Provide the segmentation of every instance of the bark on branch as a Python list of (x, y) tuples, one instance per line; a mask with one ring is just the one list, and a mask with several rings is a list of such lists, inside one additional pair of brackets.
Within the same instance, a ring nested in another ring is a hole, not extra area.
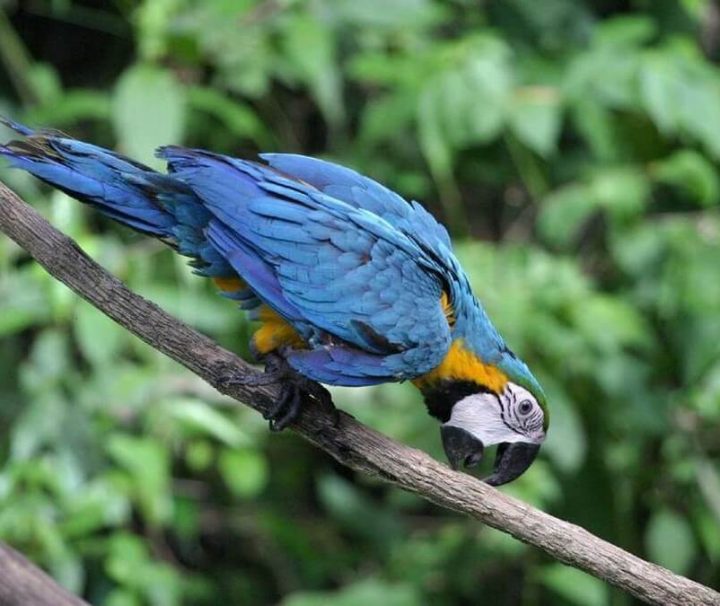
[(0, 543), (0, 606), (90, 606), (86, 602), (71, 594), (45, 573), (29, 561), (22, 555), (8, 546)]
[[(339, 425), (334, 426), (331, 417), (318, 408), (306, 410), (293, 429), (345, 465), (399, 486), (448, 509), (463, 513), (540, 549), (556, 559), (585, 571), (649, 603), (661, 605), (720, 605), (720, 593), (637, 557), (577, 526), (551, 516), (508, 496), (468, 475), (455, 472), (422, 452), (403, 445), (361, 424), (348, 415), (341, 413)], [(153, 347), (180, 363), (222, 392), (263, 413), (278, 394), (278, 385), (254, 387), (224, 386), (223, 379), (229, 375), (249, 375), (258, 372), (236, 356), (129, 290), (118, 280), (93, 261), (70, 239), (54, 228), (35, 211), (0, 183), (0, 229), (27, 251), (50, 273), (100, 310)], [(0, 576), (6, 567), (0, 557)]]

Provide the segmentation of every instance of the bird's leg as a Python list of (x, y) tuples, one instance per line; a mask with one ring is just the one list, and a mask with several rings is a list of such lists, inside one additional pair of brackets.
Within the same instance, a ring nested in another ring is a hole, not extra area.
[(277, 353), (272, 352), (263, 356), (262, 360), (265, 364), (265, 370), (263, 374), (244, 377), (234, 377), (226, 379), (225, 384), (240, 384), (248, 386), (257, 386), (277, 383), (281, 385), (279, 398), (263, 415), (269, 422), (271, 431), (281, 431), (296, 421), (299, 417), (304, 406), (310, 401), (314, 401), (333, 413), (335, 424), (338, 420), (338, 412), (333, 403), (332, 398), (328, 390), (318, 383), (300, 374), (291, 367), (283, 356)]

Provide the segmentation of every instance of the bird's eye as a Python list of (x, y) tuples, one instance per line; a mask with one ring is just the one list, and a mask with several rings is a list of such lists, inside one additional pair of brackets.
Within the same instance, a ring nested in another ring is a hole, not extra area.
[(532, 411), (533, 407), (532, 402), (529, 400), (524, 400), (519, 404), (518, 409), (519, 413), (523, 415), (527, 415), (528, 414)]

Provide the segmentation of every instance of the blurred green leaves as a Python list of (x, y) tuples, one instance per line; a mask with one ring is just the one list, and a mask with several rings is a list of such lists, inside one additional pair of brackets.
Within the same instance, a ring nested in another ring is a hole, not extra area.
[(607, 589), (602, 582), (578, 570), (559, 564), (555, 564), (545, 567), (538, 573), (542, 583), (553, 590), (559, 596), (578, 606), (602, 606), (607, 603)]
[(562, 116), (559, 96), (553, 88), (528, 87), (517, 91), (513, 100), (509, 118), (511, 130), (519, 141), (542, 156), (546, 156), (555, 151), (558, 138), (560, 133)]
[[(261, 150), (310, 153), (341, 161), (422, 202), (451, 227), (458, 254), (477, 294), (511, 348), (527, 360), (548, 393), (553, 423), (540, 461), (507, 491), (642, 555), (710, 585), (718, 583), (720, 504), (720, 345), (720, 211), (720, 74), (706, 26), (709, 2), (634, 3), (634, 9), (567, 0), (530, 1), (400, 0), (392, 1), (151, 0), (107, 4), (93, 12), (77, 2), (37, 2), (0, 21), (1, 110), (34, 125), (55, 127), (157, 166), (156, 145), (180, 143), (248, 157)], [(41, 271), (15, 245), (0, 240), (0, 387), (0, 456), (0, 534), (93, 603), (120, 606), (243, 604), (427, 604), (624, 605), (630, 602), (588, 576), (544, 559), (514, 540), (348, 471), (291, 435), (269, 436), (260, 416), (228, 406), (221, 396), (120, 329)], [(155, 242), (135, 236), (13, 171), (1, 176), (132, 288), (233, 350), (246, 354), (251, 327), (239, 310)], [(385, 385), (370, 389), (332, 388), (338, 405), (379, 430), (442, 458), (437, 428), (410, 385)]]
[(119, 143), (124, 153), (138, 160), (151, 165), (160, 163), (154, 157), (154, 150), (161, 145), (177, 144), (181, 141), (185, 122), (185, 90), (178, 85), (170, 72), (145, 64), (130, 67), (119, 79), (113, 100), (113, 120)]
[(668, 510), (660, 510), (654, 514), (646, 531), (646, 543), (648, 551), (652, 560), (680, 574), (686, 574), (696, 551), (695, 539), (687, 521), (681, 516)]
[(287, 24), (284, 39), (284, 51), (289, 60), (294, 64), (294, 71), (308, 86), (319, 107), (330, 126), (337, 127), (344, 119), (344, 108), (341, 93), (341, 82), (335, 54), (336, 44), (332, 31), (315, 16), (308, 15), (293, 20)]
[(218, 463), (220, 473), (231, 492), (238, 498), (251, 499), (257, 497), (268, 481), (268, 469), (266, 460), (262, 455), (254, 450), (248, 448), (244, 449), (227, 450), (221, 453)]
[(419, 595), (410, 585), (390, 584), (375, 580), (366, 580), (350, 585), (337, 592), (300, 593), (282, 602), (282, 606), (363, 606), (370, 603), (381, 603), (388, 606), (418, 606), (422, 603)]
[(170, 513), (170, 503), (168, 494), (170, 477), (169, 471), (169, 454), (161, 444), (149, 438), (137, 437), (117, 434), (112, 436), (107, 446), (110, 456), (127, 475), (123, 480), (127, 481), (130, 495), (135, 499), (142, 513), (150, 524), (157, 525), (167, 520)]
[(711, 162), (701, 154), (693, 150), (680, 150), (663, 160), (657, 162), (651, 169), (652, 173), (658, 182), (668, 184), (685, 191), (693, 201), (704, 206), (711, 206), (717, 204), (720, 199), (720, 182), (715, 168)]

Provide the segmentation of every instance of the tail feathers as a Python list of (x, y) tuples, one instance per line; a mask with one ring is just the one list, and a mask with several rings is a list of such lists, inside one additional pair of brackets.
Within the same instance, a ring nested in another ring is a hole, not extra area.
[(14, 131), (25, 136), (30, 136), (35, 132), (28, 127), (0, 115), (0, 124), (2, 124)]
[[(73, 139), (59, 132), (44, 130), (35, 130), (0, 116), (0, 122), (26, 138), (0, 145), (0, 155), (8, 158), (11, 166), (24, 170), (82, 202), (92, 205), (104, 214), (134, 229), (159, 238), (176, 248), (179, 253), (192, 258), (190, 263), (198, 274), (210, 277), (225, 277), (238, 275), (222, 253), (207, 239), (206, 230), (213, 216), (192, 188), (176, 175), (159, 173), (140, 163), (101, 147)], [(242, 290), (229, 295), (241, 301), (244, 307), (255, 307), (259, 302), (251, 291)], [(215, 179), (215, 187), (225, 187)], [(253, 188), (252, 181), (248, 180), (246, 187)]]
[(3, 119), (5, 125), (26, 136), (25, 140), (16, 140), (0, 146), (0, 155), (7, 157), (11, 166), (24, 170), (81, 201), (95, 206), (106, 215), (137, 230), (160, 237), (169, 237), (176, 222), (172, 214), (158, 202), (156, 190), (144, 183), (142, 177), (153, 173), (152, 169), (106, 149), (46, 131), (35, 131), (18, 123)]

